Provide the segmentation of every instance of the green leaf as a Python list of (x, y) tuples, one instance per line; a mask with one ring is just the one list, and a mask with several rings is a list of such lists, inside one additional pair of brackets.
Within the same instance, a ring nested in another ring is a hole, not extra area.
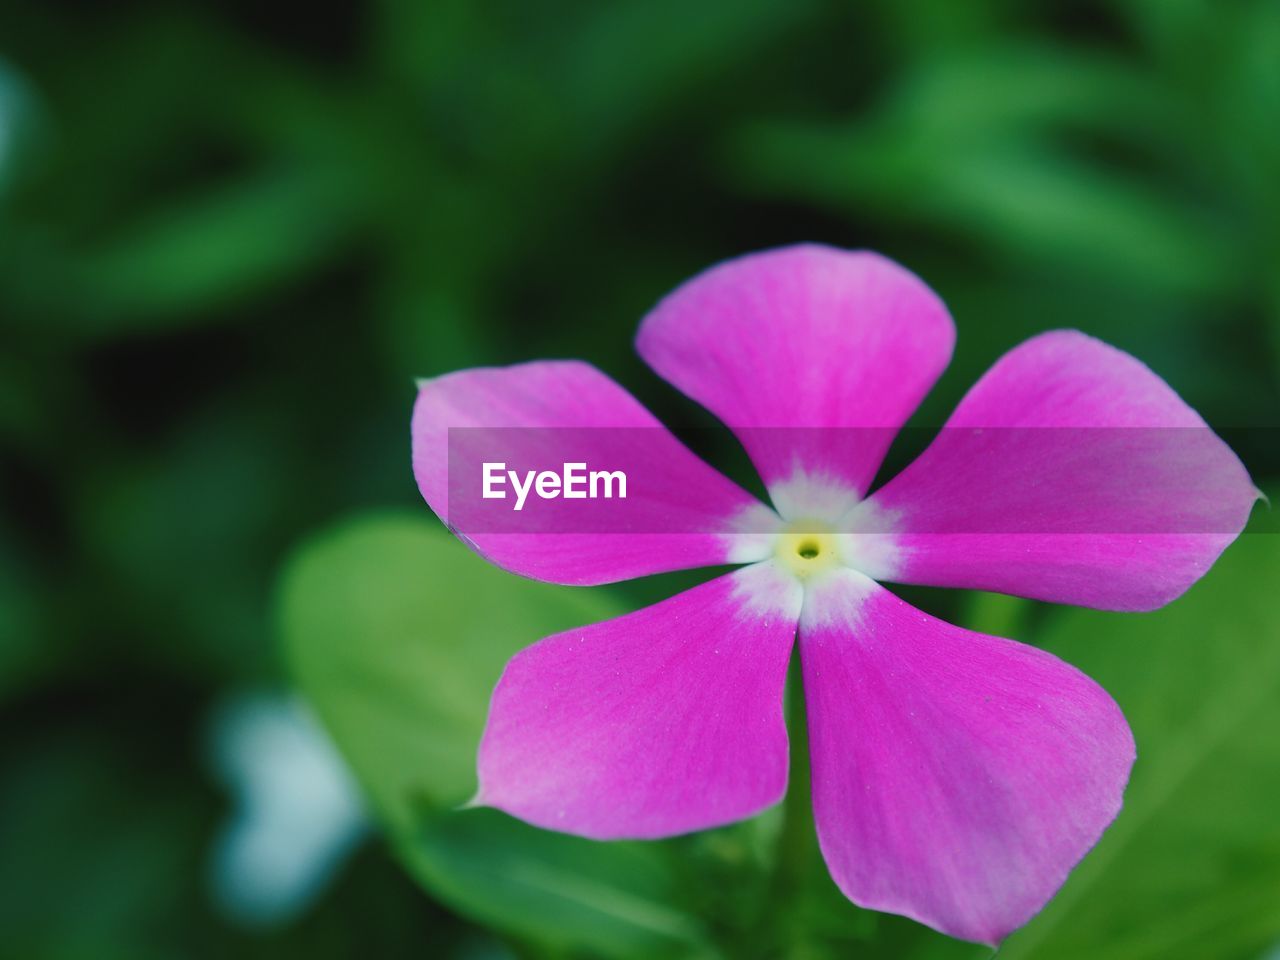
[(535, 829), (497, 811), (476, 808), (427, 819), (420, 834), (399, 851), (414, 875), (443, 899), (460, 906), (475, 919), (509, 929), (553, 947), (587, 946), (612, 955), (645, 955), (652, 951), (691, 953), (700, 936), (698, 921), (674, 904), (676, 889), (669, 865), (656, 846), (633, 843), (601, 843)]
[(967, 595), (967, 602), (962, 625), (974, 631), (1004, 637), (1014, 637), (1023, 635), (1023, 626), (1032, 607), (1032, 602), (1020, 597), (971, 590)]
[(340, 243), (348, 213), (325, 177), (307, 171), (268, 172), (145, 214), (86, 259), (81, 279), (85, 295), (96, 305), (91, 324), (110, 334), (197, 322), (211, 311), (230, 305), (311, 269)]
[(1280, 612), (1273, 593), (1280, 580), (1280, 541), (1274, 533), (1248, 533), (1233, 545), (1205, 579), (1164, 610), (1144, 615), (1067, 611), (1050, 625), (1043, 644), (1096, 679), (1117, 699), (1134, 729), (1139, 754), (1121, 815), (1053, 901), (1030, 925), (1007, 941), (1000, 960), (1089, 957), (1093, 960), (1256, 957), (1280, 936), (1280, 822), (1275, 813), (1280, 789)]
[(545, 635), (620, 613), (602, 592), (551, 586), (515, 577), (491, 566), (422, 515), (388, 513), (355, 519), (304, 544), (285, 572), (280, 599), (282, 628), (292, 674), (349, 762), (406, 866), (434, 895), (470, 917), (555, 950), (586, 949), (605, 956), (688, 953), (699, 940), (698, 923), (678, 906), (677, 881), (664, 848), (653, 844), (599, 843), (538, 830), (494, 811), (455, 809), (475, 791), (474, 759), (493, 687), (510, 655)]
[(318, 536), (300, 550), (285, 573), (281, 597), (282, 625), (292, 674), (333, 731), (380, 812), (398, 828), (414, 829), (424, 804), (443, 810), (466, 802), (474, 791), (474, 759), (492, 690), (507, 660), (518, 650), (548, 634), (620, 613), (602, 594), (544, 585), (506, 574), (472, 553), (427, 517), (390, 513), (361, 517)]
[(0, 516), (0, 704), (22, 691), (55, 663), (56, 658), (49, 642), (46, 619), (50, 598), (41, 595), (39, 582), (34, 582), (23, 566), (16, 550), (12, 549), (10, 532)]
[[(1237, 221), (1208, 211), (1163, 163), (1175, 106), (1164, 92), (1127, 67), (1106, 57), (1013, 43), (977, 53), (932, 60), (903, 73), (875, 107), (839, 122), (782, 120), (747, 125), (730, 145), (727, 161), (737, 177), (756, 190), (848, 211), (945, 231), (980, 242), (1000, 256), (1038, 269), (1067, 270), (1087, 279), (1142, 289), (1161, 295), (1218, 295), (1242, 282)], [(1093, 141), (1121, 144), (1138, 165), (1133, 172), (1082, 146)]]
[[(691, 5), (679, 0), (650, 0), (600, 6), (583, 22), (555, 64), (566, 106), (575, 112), (574, 120), (596, 136), (619, 135), (656, 115), (728, 69), (766, 48), (769, 41), (812, 14), (817, 6), (809, 0), (781, 4), (765, 0), (711, 0)], [(673, 31), (669, 25), (678, 20), (681, 28)]]

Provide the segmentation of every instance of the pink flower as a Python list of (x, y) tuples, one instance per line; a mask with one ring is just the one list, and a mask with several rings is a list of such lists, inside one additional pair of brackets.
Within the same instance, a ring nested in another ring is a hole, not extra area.
[[(860, 906), (903, 914), (957, 937), (995, 944), (1038, 912), (1118, 813), (1136, 749), (1118, 705), (1090, 678), (1042, 650), (942, 623), (894, 596), (881, 581), (961, 587), (1116, 610), (1151, 610), (1173, 600), (1199, 578), (1243, 528), (1257, 493), (1236, 456), (1164, 382), (1135, 358), (1076, 331), (1037, 335), (1006, 354), (969, 391), (932, 445), (903, 472), (867, 496), (888, 444), (949, 362), (956, 333), (945, 306), (916, 276), (879, 255), (805, 245), (745, 256), (714, 267), (678, 288), (643, 319), (636, 348), (655, 371), (733, 428), (765, 481), (774, 508), (760, 503), (689, 452), (623, 389), (590, 365), (564, 360), (460, 371), (423, 384), (412, 425), (414, 471), (424, 499), (476, 550), (507, 571), (561, 584), (597, 584), (683, 568), (740, 563), (741, 568), (633, 614), (545, 638), (511, 660), (494, 694), (478, 760), (479, 801), (542, 827), (600, 839), (663, 837), (737, 821), (779, 801), (786, 788), (789, 752), (781, 699), (792, 646), (798, 639), (811, 744), (813, 806), (821, 850), (837, 886)], [(579, 503), (533, 504), (513, 528), (464, 528), (450, 512), (450, 429), (506, 427), (508, 460), (625, 462), (635, 471), (626, 500), (592, 504), (617, 522), (586, 531), (565, 525)], [(558, 450), (555, 429), (570, 430), (574, 451)]]

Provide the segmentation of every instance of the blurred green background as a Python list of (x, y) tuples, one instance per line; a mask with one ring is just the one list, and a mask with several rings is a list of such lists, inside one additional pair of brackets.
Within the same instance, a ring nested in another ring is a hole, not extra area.
[[(677, 429), (710, 421), (644, 368), (629, 348), (637, 320), (659, 295), (707, 264), (741, 252), (804, 239), (881, 250), (919, 272), (949, 303), (961, 332), (955, 361), (917, 420), (935, 425), (987, 364), (1027, 335), (1060, 325), (1082, 328), (1142, 357), (1232, 441), (1264, 490), (1280, 488), (1280, 3), (1114, 0), (1110, 2), (725, 0), (377, 3), (296, 8), (250, 3), (0, 3), (0, 873), (0, 955), (25, 958), (252, 957), (980, 957), (989, 952), (847, 904), (828, 881), (806, 831), (783, 831), (777, 809), (743, 825), (658, 844), (598, 845), (542, 833), (490, 812), (453, 810), (472, 790), (471, 759), (490, 689), (506, 656), (549, 631), (624, 611), (699, 578), (675, 576), (578, 593), (523, 582), (486, 568), (442, 532), (411, 483), (407, 428), (415, 375), (542, 357), (580, 356), (604, 368)], [(1120, 702), (1137, 733), (1140, 758), (1121, 818), (1045, 912), (1005, 945), (1001, 958), (1263, 958), (1280, 952), (1280, 559), (1274, 519), (1260, 504), (1252, 529), (1187, 597), (1157, 614), (1119, 617), (955, 592), (908, 591), (909, 599), (951, 620), (1049, 647), (1095, 676)], [(703, 452), (746, 484), (745, 457), (726, 444)], [(312, 717), (318, 715), (347, 756), (339, 760)]]

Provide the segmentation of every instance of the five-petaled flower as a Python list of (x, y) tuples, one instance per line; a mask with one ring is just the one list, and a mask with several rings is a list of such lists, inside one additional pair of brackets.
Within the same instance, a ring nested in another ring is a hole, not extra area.
[[(659, 467), (663, 489), (630, 488), (625, 530), (459, 532), (473, 548), (507, 571), (561, 584), (600, 584), (664, 571), (732, 563), (742, 567), (644, 610), (543, 639), (513, 658), (497, 686), (479, 753), (477, 800), (540, 826), (594, 838), (656, 838), (726, 824), (776, 803), (785, 792), (789, 758), (781, 699), (792, 646), (798, 642), (811, 744), (812, 796), (820, 847), (835, 883), (858, 905), (907, 915), (954, 936), (995, 944), (1039, 910), (1118, 813), (1136, 750), (1121, 710), (1095, 682), (1045, 651), (942, 623), (894, 596), (880, 582), (970, 588), (1114, 610), (1150, 610), (1171, 601), (1196, 581), (1243, 528), (1257, 493), (1236, 456), (1162, 380), (1135, 358), (1076, 331), (1045, 332), (1006, 353), (970, 390), (931, 446), (900, 474), (867, 495), (890, 441), (949, 362), (956, 333), (945, 306), (916, 276), (880, 255), (805, 245), (744, 256), (709, 269), (668, 295), (642, 322), (636, 348), (653, 369), (734, 429), (763, 478), (773, 506), (768, 508), (693, 455), (612, 379), (582, 362), (552, 361), (456, 372), (422, 384), (412, 423), (414, 473), (426, 501), (448, 523), (448, 435), (457, 427), (614, 428), (583, 433)], [(546, 431), (530, 430), (530, 443), (547, 444)]]

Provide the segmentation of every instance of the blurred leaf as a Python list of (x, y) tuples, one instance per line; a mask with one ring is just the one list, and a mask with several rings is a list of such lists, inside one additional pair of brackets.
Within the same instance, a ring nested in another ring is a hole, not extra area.
[(82, 280), (95, 325), (110, 333), (195, 321), (231, 301), (287, 279), (329, 253), (341, 235), (344, 216), (323, 179), (292, 172), (263, 174), (138, 218), (84, 264)]
[(697, 923), (674, 904), (674, 881), (661, 847), (629, 843), (602, 844), (538, 830), (493, 811), (447, 811), (474, 793), (474, 759), (491, 691), (508, 657), (544, 635), (620, 612), (599, 592), (539, 584), (495, 569), (422, 515), (389, 513), (352, 520), (303, 546), (285, 573), (280, 602), (284, 637), (294, 677), (334, 737), (392, 836), (391, 841), (414, 875), (444, 901), (469, 916), (553, 948), (587, 948), (602, 955), (624, 956), (689, 947), (697, 938)]
[[(730, 148), (729, 164), (753, 188), (848, 210), (938, 226), (981, 241), (999, 255), (1042, 265), (1067, 266), (1082, 273), (1166, 293), (1215, 294), (1240, 282), (1231, 225), (1219, 221), (1183, 189), (1163, 188), (1168, 177), (1151, 142), (1166, 132), (1176, 105), (1131, 71), (1100, 57), (1029, 46), (1013, 46), (927, 63), (904, 75), (869, 116), (833, 123), (780, 122), (747, 126)], [(1107, 159), (1114, 139), (1151, 168), (1133, 170)]]
[(174, 880), (191, 866), (184, 860), (187, 838), (197, 827), (188, 784), (162, 791), (149, 770), (128, 769), (120, 761), (120, 749), (102, 732), (81, 732), (76, 737), (41, 730), (37, 740), (29, 730), (23, 748), (7, 752), (0, 792), (0, 845), (6, 853), (0, 860), (0, 930), (4, 931), (0, 952), (8, 957), (79, 958), (158, 958), (166, 955), (147, 933), (157, 912), (168, 916), (180, 902), (180, 885)]
[(465, 802), (474, 791), (475, 755), (493, 688), (507, 660), (518, 650), (548, 634), (621, 613), (601, 592), (539, 584), (498, 570), (449, 535), (431, 518), (407, 512), (368, 515), (340, 525), (301, 547), (285, 572), (280, 597), (282, 627), (292, 674), (338, 740), (380, 812), (399, 828), (414, 828), (424, 804), (446, 809)]
[(1135, 122), (1151, 123), (1162, 115), (1160, 93), (1130, 64), (1116, 58), (1055, 43), (1020, 40), (984, 44), (980, 53), (970, 50), (924, 60), (902, 73), (876, 118), (876, 124), (894, 128), (899, 136), (912, 137), (921, 143), (939, 147), (945, 141), (976, 143), (1014, 133), (1046, 132), (1076, 124), (1131, 130)]
[(40, 586), (21, 565), (11, 548), (12, 538), (0, 515), (0, 704), (4, 703), (13, 695), (20, 692), (45, 670), (55, 665), (57, 659), (49, 646), (43, 616), (48, 599), (38, 593)]
[(496, 925), (555, 948), (585, 947), (613, 956), (696, 955), (700, 933), (698, 921), (683, 909), (667, 863), (655, 846), (621, 842), (601, 843), (535, 829), (497, 811), (476, 809), (428, 817), (421, 832), (399, 851), (414, 875), (438, 896), (478, 920)]
[[(94, 562), (93, 584), (109, 598), (128, 595), (131, 603), (112, 609), (111, 625), (146, 642), (148, 630), (135, 624), (164, 625), (150, 658), (184, 665), (185, 672), (206, 677), (242, 675), (261, 668), (271, 629), (268, 611), (269, 581), (278, 563), (254, 547), (276, 539), (289, 543), (288, 535), (276, 533), (296, 499), (296, 484), (288, 482), (299, 439), (297, 427), (256, 405), (243, 386), (233, 402), (221, 404), (216, 411), (186, 412), (178, 435), (161, 449), (115, 462), (128, 464), (127, 469), (100, 468), (79, 499), (79, 529), (84, 552)], [(179, 405), (183, 385), (156, 393)], [(323, 486), (324, 478), (312, 479), (313, 496)], [(318, 351), (309, 353), (315, 364)]]
[(1118, 13), (1131, 21), (1148, 47), (1165, 56), (1176, 58), (1195, 68), (1214, 33), (1214, 26), (1229, 8), (1206, 0), (1129, 0), (1113, 5)]
[(1001, 960), (1089, 957), (1093, 960), (1130, 960), (1213, 957), (1222, 960), (1255, 957), (1280, 934), (1280, 819), (1275, 815), (1280, 786), (1280, 614), (1273, 591), (1280, 578), (1280, 537), (1272, 532), (1247, 534), (1233, 545), (1201, 584), (1163, 610), (1143, 616), (1078, 610), (1064, 613), (1050, 625), (1043, 644), (1096, 679), (1117, 699), (1134, 729), (1139, 756), (1120, 816), (1053, 902), (1001, 950)]
[(1024, 634), (1023, 628), (1033, 605), (1032, 601), (1008, 595), (978, 591), (966, 591), (966, 604), (962, 625), (974, 631), (1002, 637), (1015, 637)]
[(555, 61), (563, 70), (561, 81), (568, 105), (575, 111), (574, 122), (587, 127), (593, 140), (602, 140), (651, 120), (657, 112), (744, 58), (815, 10), (813, 0), (704, 0), (696, 5), (680, 0), (631, 0), (591, 8), (594, 14), (575, 34), (564, 38), (573, 42)]

